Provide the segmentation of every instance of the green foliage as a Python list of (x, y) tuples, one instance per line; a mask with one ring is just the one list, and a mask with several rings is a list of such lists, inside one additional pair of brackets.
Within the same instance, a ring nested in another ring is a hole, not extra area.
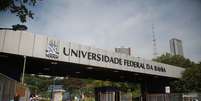
[(25, 82), (28, 86), (30, 89), (32, 93), (38, 93), (47, 91), (49, 85), (52, 84), (52, 80), (45, 77), (38, 77), (40, 76), (26, 74), (25, 77)]
[(18, 24), (17, 25), (13, 25), (12, 28), (12, 29), (16, 31), (17, 30), (27, 30), (27, 26)]
[(172, 55), (167, 53), (165, 54), (164, 54), (160, 56), (155, 59), (152, 59), (155, 61), (168, 64), (178, 66), (185, 68), (186, 68), (186, 69), (182, 75), (182, 78), (178, 80), (173, 81), (170, 83), (172, 88), (172, 91), (175, 92), (201, 92), (201, 62), (197, 64), (196, 64), (188, 59), (187, 59), (182, 56), (176, 55)]
[(9, 11), (19, 17), (20, 21), (23, 23), (27, 21), (27, 17), (28, 18), (34, 19), (33, 18), (34, 13), (31, 11), (29, 6), (35, 6), (36, 4), (39, 0), (0, 0), (0, 11)]
[(182, 76), (183, 81), (187, 82), (186, 83), (185, 85), (187, 89), (191, 90), (189, 91), (194, 91), (201, 92), (201, 63), (200, 63), (198, 64), (197, 64), (194, 66), (190, 68), (187, 68), (185, 72), (183, 74), (183, 78)]
[[(121, 89), (124, 91), (131, 92), (135, 97), (140, 96), (141, 92), (140, 91), (140, 86), (135, 84), (129, 83), (119, 82), (105, 81), (99, 80), (85, 79), (71, 78), (72, 77), (65, 79), (60, 79), (55, 81), (55, 84), (58, 85), (63, 85), (65, 90), (69, 91), (71, 94), (71, 96), (79, 94), (83, 94), (89, 97), (94, 97), (94, 88), (99, 87), (103, 87), (107, 86), (116, 87)], [(46, 78), (48, 77), (43, 77), (35, 75), (31, 75), (27, 74), (25, 76), (25, 83), (27, 84), (33, 94), (34, 93), (39, 94), (44, 97), (48, 98), (51, 95), (47, 92), (49, 85), (52, 85), (53, 81), (54, 78), (52, 77)]]
[(163, 63), (177, 66), (185, 68), (192, 67), (195, 63), (191, 61), (190, 60), (183, 57), (184, 56), (176, 55), (172, 55), (168, 53), (164, 54), (160, 56), (155, 59), (152, 60), (155, 61)]
[(60, 81), (55, 84), (60, 84), (64, 85), (64, 88), (71, 89), (79, 89), (84, 87), (85, 85), (84, 81), (82, 79), (68, 78), (69, 79), (59, 80)]
[(186, 82), (181, 79), (177, 80), (170, 82), (171, 90), (171, 92), (181, 93), (185, 92), (189, 92), (189, 89), (186, 88)]

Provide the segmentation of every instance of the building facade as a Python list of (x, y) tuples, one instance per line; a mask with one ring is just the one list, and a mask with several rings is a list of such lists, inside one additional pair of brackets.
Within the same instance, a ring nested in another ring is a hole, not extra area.
[(179, 55), (183, 56), (184, 54), (183, 55), (183, 50), (182, 41), (178, 39), (174, 38), (169, 41), (170, 43), (170, 50), (171, 54), (175, 55)]
[(131, 48), (125, 48), (121, 47), (123, 48), (115, 48), (115, 52), (118, 53), (125, 54), (130, 56), (131, 54)]

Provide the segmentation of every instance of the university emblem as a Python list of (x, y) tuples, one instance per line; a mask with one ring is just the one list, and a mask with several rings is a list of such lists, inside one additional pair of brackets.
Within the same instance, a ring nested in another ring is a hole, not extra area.
[(48, 43), (46, 51), (46, 56), (50, 58), (57, 59), (59, 56), (59, 41), (53, 40), (48, 40)]

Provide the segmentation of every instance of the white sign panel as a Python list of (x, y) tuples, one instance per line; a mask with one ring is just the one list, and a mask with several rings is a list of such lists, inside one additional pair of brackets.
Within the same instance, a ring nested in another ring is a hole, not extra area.
[(167, 86), (165, 88), (165, 93), (170, 93), (170, 88), (171, 87)]

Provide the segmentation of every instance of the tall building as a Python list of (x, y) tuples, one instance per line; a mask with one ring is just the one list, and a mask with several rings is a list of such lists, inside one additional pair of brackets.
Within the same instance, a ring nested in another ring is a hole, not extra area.
[(121, 47), (123, 48), (115, 48), (115, 52), (128, 55), (130, 56), (131, 54), (131, 48), (125, 48)]
[(170, 43), (170, 50), (171, 54), (175, 55), (179, 55), (183, 56), (183, 50), (182, 41), (178, 39), (174, 38), (173, 38), (169, 41)]

